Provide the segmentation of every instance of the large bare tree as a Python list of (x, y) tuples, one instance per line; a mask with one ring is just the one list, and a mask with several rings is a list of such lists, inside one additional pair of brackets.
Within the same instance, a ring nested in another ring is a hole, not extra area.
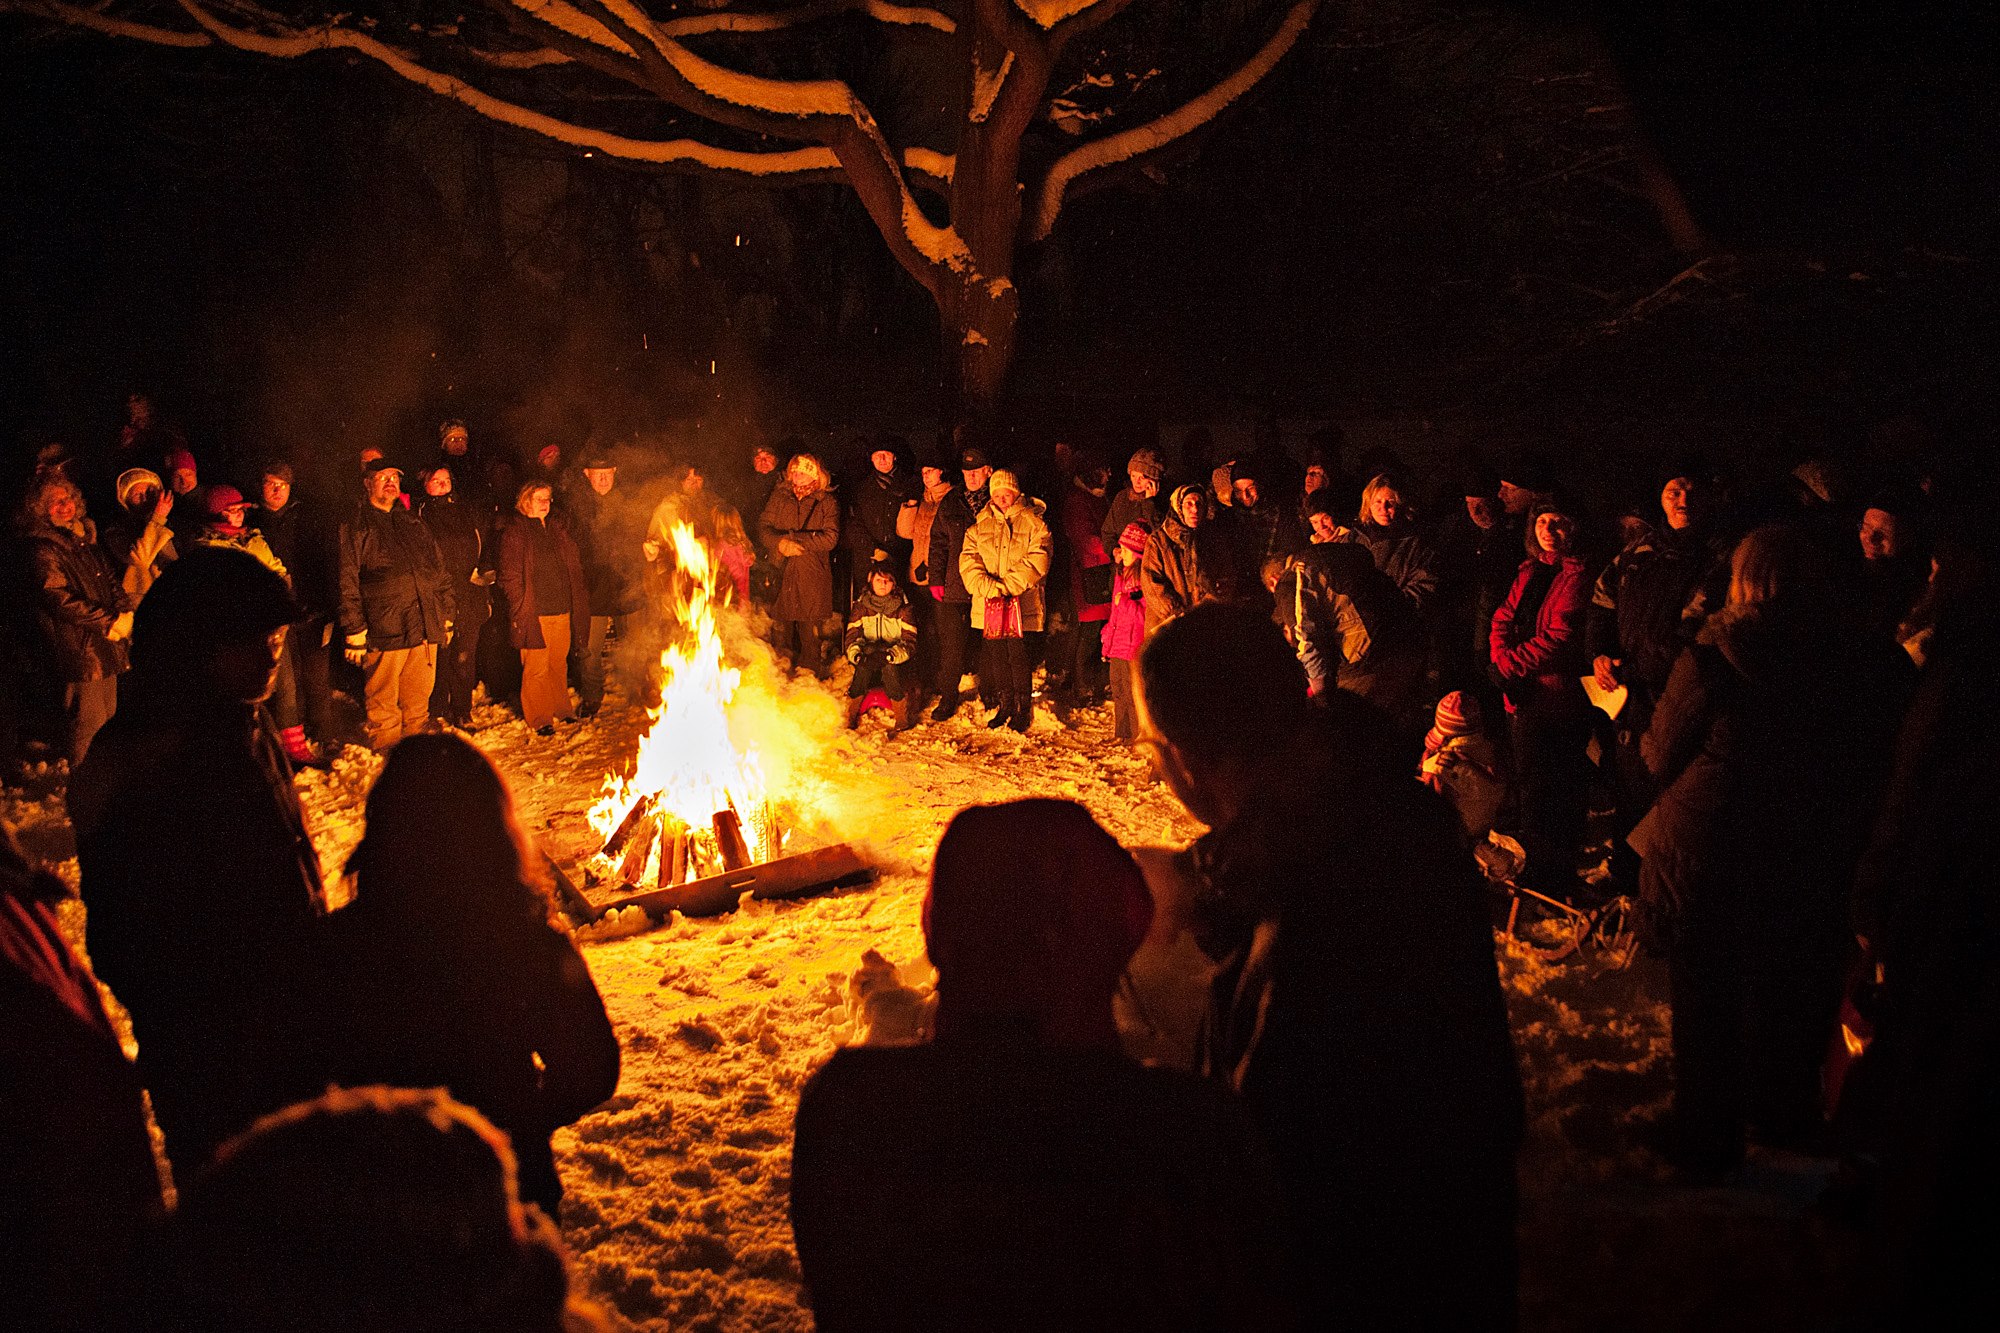
[[(440, 0), (364, 0), (336, 11), (315, 0), (0, 0), (0, 10), (113, 37), (179, 48), (228, 48), (270, 58), (358, 57), (489, 119), (615, 159), (773, 181), (840, 180), (853, 190), (898, 262), (931, 296), (940, 315), (951, 424), (979, 423), (994, 411), (1013, 360), (1020, 310), (1015, 268), (1022, 249), (1048, 237), (1079, 190), (1139, 167), (1204, 126), (1257, 85), (1299, 41), (1322, 0), (1220, 0), (1195, 23), (1148, 25), (1144, 9), (1106, 33), (1134, 0), (940, 0), (936, 8), (876, 0), (691, 0), (685, 11), (673, 0), (486, 0), (470, 17)], [(874, 85), (878, 102), (898, 91), (867, 52), (893, 43), (904, 82), (942, 91), (944, 112), (921, 132), (873, 110), (856, 87)], [(834, 23), (875, 28), (876, 44), (814, 40)]]

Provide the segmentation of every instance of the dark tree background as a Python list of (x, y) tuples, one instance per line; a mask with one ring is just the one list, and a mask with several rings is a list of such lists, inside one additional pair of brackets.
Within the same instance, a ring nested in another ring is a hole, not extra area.
[[(1123, 188), (1075, 198), (1073, 224), (1025, 257), (1026, 336), (1009, 418), (1023, 429), (1116, 430), (1232, 413), (1459, 418), (1553, 438), (1585, 418), (1686, 420), (1806, 447), (1912, 413), (1943, 433), (1983, 426), (1991, 377), (1995, 106), (1983, 59), (1994, 20), (1977, 4), (1465, 4), (1434, 0), (1355, 0), (1325, 8), (1298, 51), (1242, 106)], [(148, 387), (195, 440), (220, 453), (348, 454), (365, 444), (426, 448), (437, 417), (456, 413), (519, 445), (648, 431), (735, 442), (750, 427), (930, 425), (941, 370), (930, 302), (890, 259), (851, 194), (835, 186), (758, 187), (615, 164), (493, 125), (341, 58), (283, 62), (126, 44), (0, 15), (5, 374), (0, 419), (14, 454), (52, 437), (86, 445), (114, 432), (126, 389)], [(1159, 6), (1190, 42), (1231, 15), (1222, 0)], [(1679, 187), (1702, 234), (1692, 251), (1660, 209), (1659, 176)]]

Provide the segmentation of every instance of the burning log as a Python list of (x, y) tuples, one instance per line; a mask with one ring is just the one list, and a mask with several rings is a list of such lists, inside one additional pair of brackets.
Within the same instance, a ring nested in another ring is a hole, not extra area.
[(877, 873), (851, 845), (842, 843), (772, 860), (669, 887), (624, 896), (603, 905), (602, 912), (637, 906), (659, 919), (676, 910), (688, 916), (716, 916), (735, 910), (746, 892), (757, 899), (787, 899), (807, 896), (827, 889), (872, 881)]
[(657, 793), (648, 793), (638, 799), (603, 844), (602, 853), (607, 859), (617, 859), (638, 828), (653, 812), (657, 799)]
[(712, 817), (713, 829), (724, 872), (740, 870), (751, 864), (751, 856), (744, 835), (739, 817), (734, 810), (724, 809), (715, 812)]
[(641, 883), (649, 860), (653, 855), (663, 819), (649, 810), (625, 845), (623, 857), (619, 865), (618, 877), (623, 883), (636, 886)]

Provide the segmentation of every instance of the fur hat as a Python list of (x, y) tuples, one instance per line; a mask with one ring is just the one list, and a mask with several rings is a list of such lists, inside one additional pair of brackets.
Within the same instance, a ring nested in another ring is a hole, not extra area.
[(149, 486), (156, 489), (164, 489), (164, 483), (158, 474), (146, 468), (131, 468), (119, 473), (115, 483), (116, 496), (121, 506), (128, 506), (134, 493), (141, 488)]
[(1127, 464), (1127, 473), (1135, 473), (1157, 483), (1164, 474), (1164, 466), (1157, 452), (1151, 449), (1141, 449), (1132, 454)]

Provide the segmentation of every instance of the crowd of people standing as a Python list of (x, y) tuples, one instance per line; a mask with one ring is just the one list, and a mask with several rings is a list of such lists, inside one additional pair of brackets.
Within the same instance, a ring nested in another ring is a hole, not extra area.
[[(1724, 1180), (1754, 1145), (1840, 1153), (1865, 1168), (1874, 1318), (1944, 1303), (1977, 1266), (1955, 1219), (1985, 1198), (1978, 1109), (1991, 1103), (1992, 927), (1969, 829), (1991, 797), (1994, 565), (1980, 487), (1941, 464), (1846, 487), (1823, 460), (1759, 486), (1699, 456), (1673, 457), (1615, 525), (1523, 457), (1426, 484), (1393, 456), (1350, 461), (1331, 434), (1301, 459), (1274, 442), (1220, 463), (1206, 434), (1126, 455), (1123, 486), (1088, 448), (930, 454), (878, 436), (846, 480), (804, 447), (755, 445), (740, 477), (680, 461), (642, 499), (623, 493), (612, 454), (481, 467), (463, 423), (447, 421), (417, 487), (372, 450), (339, 512), (310, 513), (284, 460), (261, 463), (251, 488), (202, 483), (193, 451), (146, 416), (105, 476), (57, 455), (41, 459), (22, 506), (23, 625), (66, 758), (92, 965), (129, 1011), (141, 1058), (125, 1063), (89, 974), (52, 919), (53, 887), (8, 848), (1, 900), (15, 1070), (59, 1062), (65, 1078), (5, 1102), (11, 1129), (56, 1146), (19, 1161), (33, 1226), (66, 1239), (31, 1296), (71, 1289), (76, 1241), (147, 1294), (149, 1318), (254, 1328), (316, 1288), (221, 1284), (213, 1251), (141, 1241), (149, 1186), (142, 1085), (175, 1172), (194, 1184), (178, 1225), (226, 1248), (274, 1234), (257, 1209), (370, 1134), (505, 1180), (494, 1244), (547, 1310), (562, 1307), (518, 1201), (553, 1215), (563, 1194), (548, 1139), (616, 1089), (619, 1049), (581, 953), (551, 914), (547, 872), (490, 761), (431, 722), (462, 723), (482, 681), (543, 735), (603, 705), (606, 642), (661, 632), (648, 614), (699, 541), (725, 596), (763, 610), (776, 652), (819, 675), (834, 641), (851, 664), (849, 725), (879, 686), (903, 728), (960, 714), (972, 674), (990, 726), (1030, 731), (1040, 697), (1058, 718), (1111, 696), (1114, 726), (1209, 832), (1167, 864), (1140, 867), (1075, 805), (1037, 801), (961, 814), (940, 846), (923, 918), (940, 1001), (929, 1049), (839, 1054), (805, 1089), (792, 1189), (801, 1265), (825, 1328), (1094, 1321), (1144, 1309), (1159, 1326), (1511, 1327), (1520, 1092), (1473, 849), (1507, 830), (1549, 894), (1633, 893), (1670, 978), (1675, 1102), (1657, 1147), (1686, 1180)], [(325, 736), (329, 666), (358, 669), (369, 743), (388, 754), (349, 873), (354, 903), (332, 915), (291, 777)], [(1146, 939), (1184, 929), (1216, 968), (1192, 1073), (1145, 1077), (1118, 1052), (1112, 997)], [(120, 1212), (86, 1217), (58, 1206), (77, 1174)], [(77, 1128), (54, 1109), (71, 1094), (106, 1112)], [(117, 509), (101, 531), (86, 512), (97, 480)], [(449, 1087), (451, 1104), (384, 1089)], [(376, 1091), (312, 1099), (330, 1082)]]

